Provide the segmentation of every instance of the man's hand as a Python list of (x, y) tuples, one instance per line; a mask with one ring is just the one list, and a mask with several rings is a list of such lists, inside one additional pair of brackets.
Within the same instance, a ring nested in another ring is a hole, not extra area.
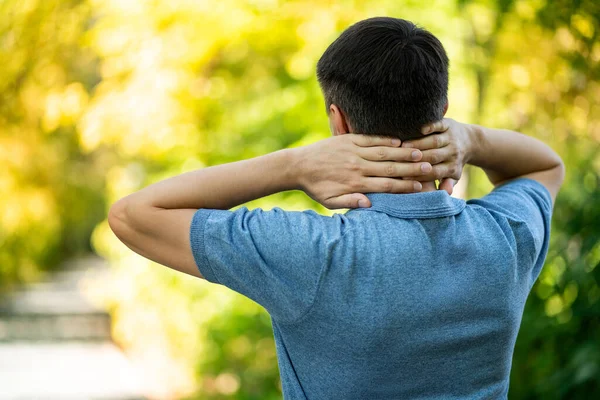
[(370, 200), (363, 194), (373, 192), (404, 193), (420, 192), (422, 186), (420, 181), (432, 171), (432, 165), (428, 162), (419, 162), (424, 155), (420, 150), (400, 147), (400, 140), (384, 137), (353, 134), (345, 134), (320, 141), (307, 146), (294, 149), (299, 187), (312, 198), (330, 209), (345, 208), (370, 207)]
[(421, 181), (434, 180), (440, 180), (439, 189), (445, 190), (451, 195), (456, 182), (460, 179), (464, 165), (468, 162), (469, 155), (473, 144), (473, 139), (469, 133), (468, 126), (456, 121), (452, 119), (447, 118), (424, 126), (422, 132), (425, 137), (420, 139), (407, 141), (402, 144), (402, 148), (413, 148), (421, 150), (423, 155), (422, 160), (430, 163), (434, 166), (431, 172), (417, 179)]

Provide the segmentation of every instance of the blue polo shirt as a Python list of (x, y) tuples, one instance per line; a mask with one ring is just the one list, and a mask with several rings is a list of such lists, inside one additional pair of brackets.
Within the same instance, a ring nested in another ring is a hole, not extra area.
[(548, 246), (552, 206), (550, 194), (540, 183), (527, 179), (517, 179), (498, 187), (485, 197), (465, 202), (440, 191), (411, 194), (368, 194), (373, 206), (328, 217), (311, 211), (295, 212), (241, 208), (235, 211), (200, 209), (193, 216), (190, 234), (192, 250), (199, 270), (208, 281), (229, 287), (262, 305), (271, 315), (284, 397), (289, 399), (502, 399), (507, 397), (512, 355), (526, 299), (543, 265)]

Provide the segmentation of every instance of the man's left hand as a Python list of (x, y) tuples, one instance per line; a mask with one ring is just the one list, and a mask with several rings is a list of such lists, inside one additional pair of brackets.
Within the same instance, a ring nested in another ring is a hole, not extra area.
[(386, 137), (356, 134), (345, 134), (320, 141), (310, 145), (294, 149), (297, 162), (298, 185), (312, 198), (330, 209), (366, 207), (370, 207), (371, 203), (364, 193), (376, 192), (399, 193), (408, 193), (419, 192), (423, 185), (415, 178), (428, 174), (432, 169), (430, 162), (419, 162), (423, 156), (421, 151), (417, 149), (402, 148), (400, 140)]

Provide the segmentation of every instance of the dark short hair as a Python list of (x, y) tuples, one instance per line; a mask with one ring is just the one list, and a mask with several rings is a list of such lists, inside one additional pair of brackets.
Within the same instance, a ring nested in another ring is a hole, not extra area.
[(448, 77), (448, 58), (440, 41), (431, 33), (407, 20), (385, 17), (377, 17), (361, 21), (347, 28), (326, 50), (317, 64), (317, 76), (323, 92), (328, 110), (331, 104), (335, 104), (342, 110), (355, 133), (371, 134), (398, 137), (403, 140), (420, 136), (420, 130), (423, 125), (443, 118), (444, 107), (447, 103)]

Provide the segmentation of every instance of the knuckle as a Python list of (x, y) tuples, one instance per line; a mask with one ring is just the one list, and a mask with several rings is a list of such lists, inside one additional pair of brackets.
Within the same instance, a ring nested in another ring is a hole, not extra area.
[(382, 190), (385, 192), (391, 192), (393, 188), (393, 186), (392, 181), (388, 180), (387, 180), (383, 182), (382, 186)]
[(430, 161), (432, 164), (436, 164), (439, 162), (439, 158), (438, 155), (434, 154), (430, 156)]
[(436, 135), (437, 136), (433, 136), (433, 144), (435, 148), (440, 147), (441, 143), (440, 138), (440, 136)]
[(393, 164), (390, 164), (385, 167), (385, 173), (389, 176), (394, 176), (395, 172), (395, 169)]
[(352, 159), (347, 162), (346, 169), (348, 169), (350, 171), (355, 171), (353, 172), (359, 171), (361, 167), (359, 161), (356, 159)]
[(378, 148), (377, 155), (380, 160), (381, 160), (385, 159), (387, 155), (385, 150), (381, 148), (379, 150)]

